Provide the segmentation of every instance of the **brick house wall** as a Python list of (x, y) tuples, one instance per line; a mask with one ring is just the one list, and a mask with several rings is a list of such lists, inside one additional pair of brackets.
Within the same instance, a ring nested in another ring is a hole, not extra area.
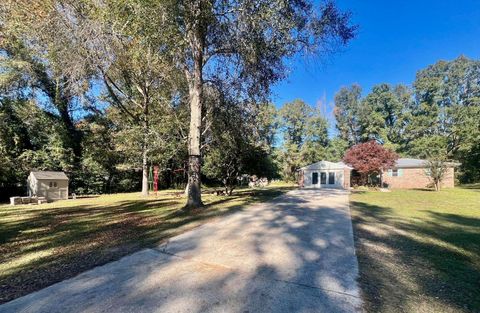
[[(426, 168), (399, 168), (398, 171), (399, 176), (390, 176), (388, 172), (383, 172), (383, 180), (384, 184), (387, 184), (389, 188), (398, 189), (403, 189), (426, 188), (431, 187), (432, 183), (430, 179), (425, 172)], [(454, 188), (454, 167), (448, 168), (444, 178), (442, 181), (441, 186), (443, 188)]]

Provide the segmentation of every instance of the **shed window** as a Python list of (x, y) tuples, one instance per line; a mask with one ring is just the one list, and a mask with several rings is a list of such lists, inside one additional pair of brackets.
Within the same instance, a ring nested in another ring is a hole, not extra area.
[(333, 172), (329, 172), (328, 180), (328, 184), (335, 184), (335, 173)]

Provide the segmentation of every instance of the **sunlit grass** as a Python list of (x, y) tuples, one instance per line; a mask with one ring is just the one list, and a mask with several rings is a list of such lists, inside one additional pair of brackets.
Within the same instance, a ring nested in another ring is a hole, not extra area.
[(366, 302), (366, 310), (380, 312), (480, 312), (480, 188), (479, 184), (450, 189), (446, 189), (439, 192), (419, 190), (395, 190), (391, 192), (369, 192), (355, 193), (350, 197), (357, 251), (360, 267), (360, 281)]

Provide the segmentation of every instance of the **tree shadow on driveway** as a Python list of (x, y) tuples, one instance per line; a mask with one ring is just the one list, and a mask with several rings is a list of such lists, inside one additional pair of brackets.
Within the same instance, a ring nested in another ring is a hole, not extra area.
[(28, 307), (42, 312), (79, 311), (215, 312), (356, 312), (361, 303), (356, 285), (357, 269), (349, 211), (345, 193), (334, 191), (301, 191), (290, 193), (265, 204), (256, 204), (238, 212), (175, 237), (157, 248), (144, 250), (83, 274), (73, 279), (50, 287), (39, 292), (9, 303), (3, 309), (10, 310)]

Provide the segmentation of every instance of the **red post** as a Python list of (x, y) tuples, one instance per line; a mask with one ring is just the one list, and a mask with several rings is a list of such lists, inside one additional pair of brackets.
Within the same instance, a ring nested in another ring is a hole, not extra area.
[(158, 166), (154, 166), (154, 178), (153, 187), (155, 194), (157, 194), (158, 188), (158, 182), (159, 168)]

